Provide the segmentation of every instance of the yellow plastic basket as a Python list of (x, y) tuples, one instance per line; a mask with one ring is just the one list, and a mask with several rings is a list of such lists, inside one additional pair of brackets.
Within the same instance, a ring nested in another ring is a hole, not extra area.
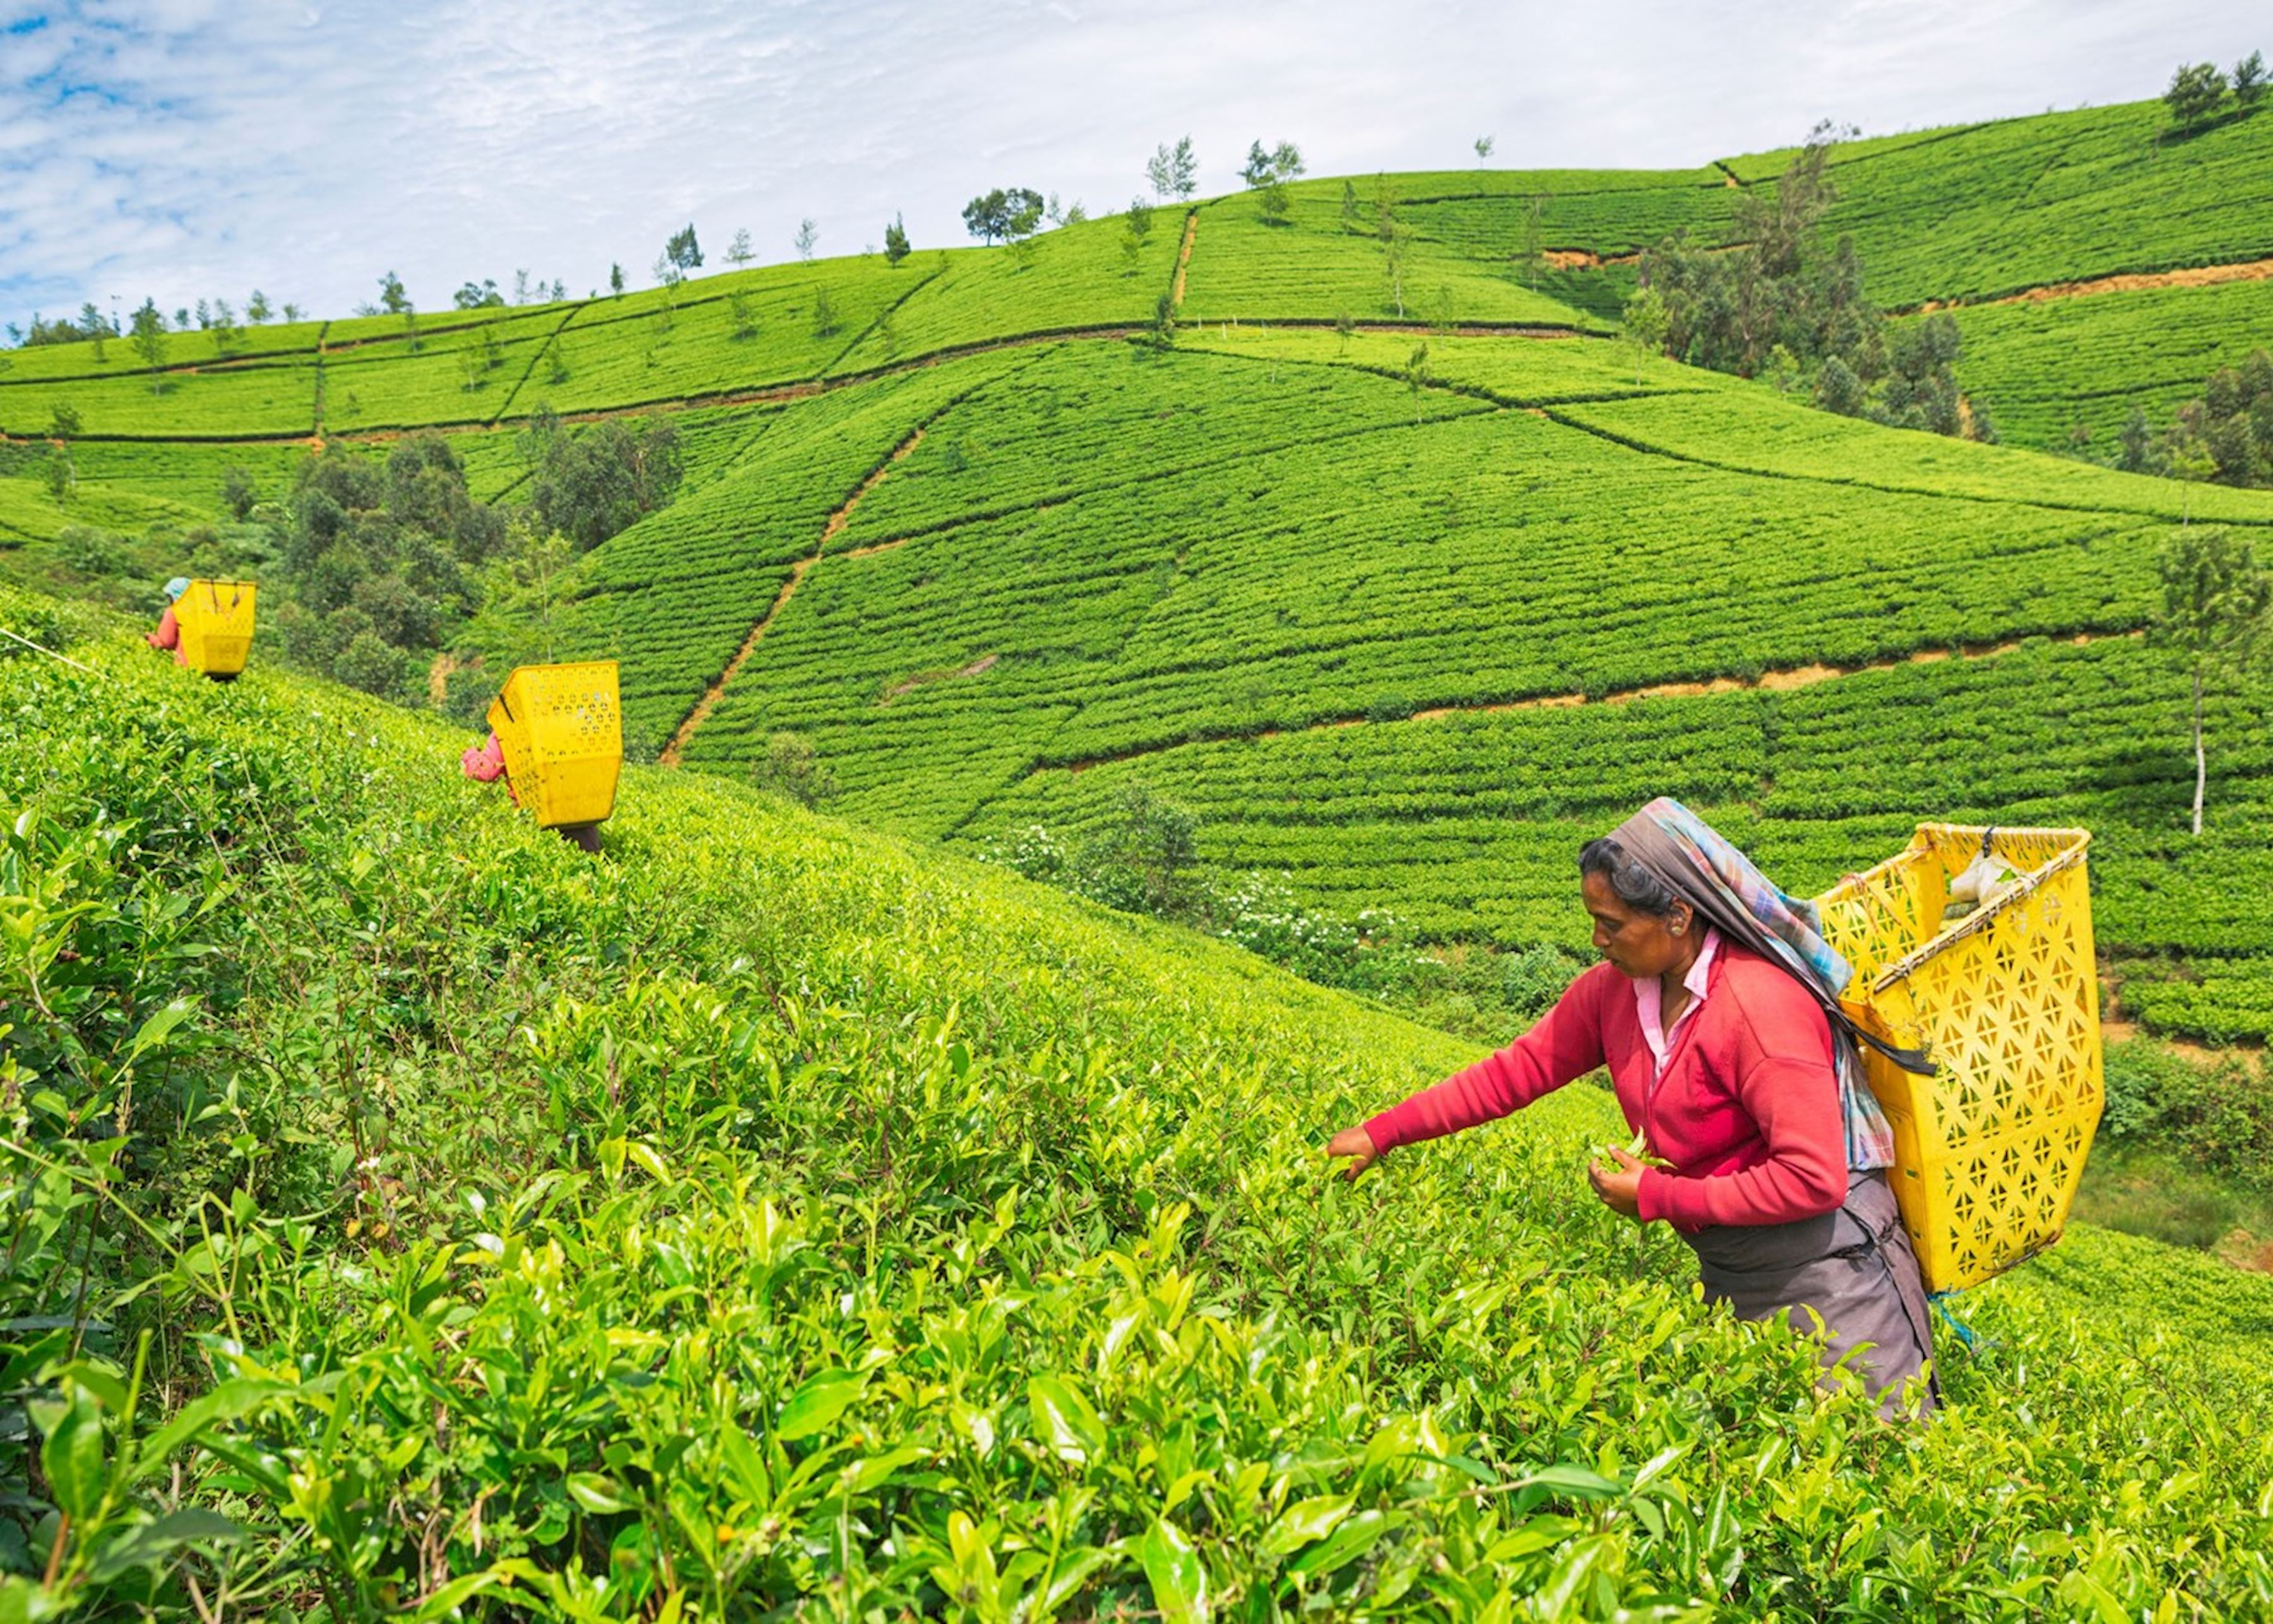
[(519, 667), (513, 671), (489, 711), (489, 722), (502, 747), (507, 776), (519, 804), (533, 812), (540, 827), (596, 823), (611, 815), (622, 757), (618, 664), (611, 661)]
[(193, 580), (174, 605), (180, 649), (186, 665), (208, 676), (229, 677), (240, 673), (245, 665), (254, 631), (257, 585), (250, 581)]
[[(1987, 1279), (2059, 1239), (2104, 1104), (2097, 985), (2086, 859), (2089, 834), (2082, 829), (1984, 828), (1927, 823), (1902, 853), (1818, 898), (1826, 938), (1855, 968), (1845, 1003), (1864, 1026), (1903, 1046), (1926, 1045), (1939, 1069), (1930, 1078), (1909, 1074), (1865, 1049), (1865, 1073), (1896, 1136), (1897, 1166), (1889, 1173), (1929, 1291), (1957, 1290)], [(1944, 929), (1950, 883), (1982, 853), (1986, 834), (1989, 850), (2017, 874), (2010, 890)]]

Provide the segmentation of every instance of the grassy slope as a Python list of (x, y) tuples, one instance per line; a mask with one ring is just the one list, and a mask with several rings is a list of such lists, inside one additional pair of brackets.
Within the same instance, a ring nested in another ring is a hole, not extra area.
[[(1919, 816), (2090, 822), (2102, 832), (2103, 943), (2141, 969), (2135, 1007), (2177, 1029), (2248, 1036), (2273, 1029), (2273, 941), (2219, 896), (2220, 876), (2272, 875), (2261, 805), (2273, 762), (2258, 745), (2266, 697), (2252, 690), (2215, 715), (2214, 839), (2182, 837), (2189, 780), (2176, 677), (2137, 642), (2155, 540), (2184, 516), (2273, 525), (2273, 502), (1843, 422), (1727, 382), (1570, 342), (1436, 340), (1429, 364), (1441, 388), (1397, 381), (1409, 340), (1243, 332), (1195, 353), (1067, 347), (957, 400), (861, 500), (825, 560), (806, 576), (688, 749), (693, 762), (736, 766), (784, 728), (814, 738), (860, 816), (981, 838), (1030, 821), (1086, 827), (1122, 783), (1144, 781), (1205, 812), (1214, 861), (1291, 870), (1306, 894), (1342, 909), (1387, 905), (1435, 936), (1575, 941), (1563, 884), (1570, 842), (1632, 800), (1671, 789), (1747, 830), (1793, 882), (1814, 886), (1896, 847)], [(2077, 634), (2112, 640), (1851, 678), (1796, 692), (1666, 700), (1625, 709), (1524, 711), (1338, 730), (1317, 723), (1759, 675), (1824, 661), (1848, 665)], [(1139, 759), (1077, 775), (1046, 769), (1134, 752)], [(779, 573), (739, 596), (770, 605)], [(769, 482), (762, 441), (743, 476)], [(2175, 980), (2154, 968), (2173, 954), (2193, 968)]]
[[(196, 1171), (250, 1219), (307, 1216), (236, 1273), (220, 1374), (283, 1376), (228, 1427), (276, 1492), (186, 1459), (191, 1499), (226, 1494), (252, 1538), (230, 1566), (253, 1598), (328, 1583), (369, 1601), (488, 1571), (540, 1613), (571, 1611), (559, 1575), (611, 1567), (626, 1609), (671, 1584), (709, 1612), (733, 1583), (749, 1610), (842, 1582), (858, 1605), (934, 1611), (964, 1583), (1037, 1583), (1016, 1553), (1031, 1526), (1057, 1554), (1067, 1616), (1159, 1604), (1195, 1569), (1236, 1613), (1316, 1593), (1357, 1616), (1407, 1598), (1467, 1617), (1504, 1595), (1563, 1594), (1557, 1617), (1685, 1603), (1809, 1617), (1864, 1595), (1895, 1614), (2149, 1610), (2175, 1586), (2215, 1612), (2241, 1612), (2272, 1582), (2262, 1512), (2273, 1287), (2182, 1254), (2080, 1227), (2060, 1248), (1964, 1299), (1984, 1353), (1947, 1355), (1953, 1412), (1930, 1430), (1888, 1433), (1812, 1394), (1806, 1353), (1699, 1308), (1684, 1254), (1660, 1231), (1642, 1246), (1580, 1191), (1577, 1163), (1610, 1108), (1579, 1088), (1504, 1126), (1397, 1158), (1356, 1192), (1320, 1184), (1312, 1149), (1327, 1128), (1468, 1058), (1466, 1051), (1207, 944), (1103, 914), (926, 849), (780, 809), (701, 778), (633, 769), (596, 864), (457, 776), (452, 732), (267, 670), (219, 689), (116, 641), (75, 650), (101, 674), (0, 659), (0, 785), (12, 879), (57, 884), (56, 905), (236, 885), (226, 908), (192, 922), (207, 951), (138, 967), (144, 998), (201, 991), (208, 1003), (138, 1113), (137, 1155), (162, 1166), (172, 1107), (245, 1051), (272, 1058), (229, 1098), (266, 1153)], [(191, 1328), (216, 1322), (215, 1281), (190, 1254), (167, 1313)], [(1504, 1496), (1433, 1463), (1453, 1452), (1494, 1484), (1558, 1463), (1601, 1475)], [(98, 815), (129, 835), (109, 864), (52, 855)], [(308, 1524), (347, 1511), (349, 1486), (363, 1532), (327, 1563)], [(351, 1040), (369, 1082), (350, 1095), (324, 1057)], [(333, 1174), (360, 1099), (367, 1161)], [(11, 1313), (44, 1312), (27, 1271), (10, 1284)], [(992, 1580), (956, 1576), (974, 1543)], [(796, 1493), (804, 1462), (836, 1487)]]
[(1963, 334), (1962, 381), (1972, 396), (1992, 406), (1999, 434), (2009, 443), (2067, 451), (2079, 425), (2089, 431), (2085, 453), (2105, 461), (2117, 454), (2119, 431), (2136, 407), (2157, 430), (2172, 423), (2180, 404), (2201, 394), (2209, 372), (2239, 364), (2255, 349), (2273, 348), (2273, 279), (1977, 307), (1956, 313)]

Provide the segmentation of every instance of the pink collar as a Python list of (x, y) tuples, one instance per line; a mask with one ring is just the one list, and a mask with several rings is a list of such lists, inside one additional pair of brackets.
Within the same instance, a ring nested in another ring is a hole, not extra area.
[(1632, 979), (1639, 1025), (1654, 1059), (1654, 1071), (1662, 1071), (1673, 1036), (1695, 1015), (1707, 996), (1710, 973), (1722, 940), (1716, 928), (1708, 928), (1698, 956), (1684, 977), (1683, 986), (1692, 996), (1670, 1033), (1662, 1028), (1662, 990), (1657, 977)]

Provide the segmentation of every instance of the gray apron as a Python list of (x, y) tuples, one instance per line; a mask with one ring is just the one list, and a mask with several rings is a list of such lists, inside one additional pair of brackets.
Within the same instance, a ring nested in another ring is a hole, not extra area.
[(1827, 1368), (1860, 1344), (1871, 1344), (1849, 1361), (1889, 1418), (1899, 1411), (1904, 1383), (1924, 1375), (1923, 1407), (1929, 1414), (1939, 1403), (1938, 1388), (1925, 1369), (1931, 1358), (1929, 1310), (1916, 1256), (1883, 1171), (1856, 1171), (1842, 1208), (1819, 1217), (1777, 1224), (1710, 1226), (1683, 1237), (1698, 1254), (1707, 1301), (1729, 1303), (1738, 1320), (1761, 1321), (1788, 1308), (1794, 1328), (1804, 1335), (1815, 1328), (1808, 1309), (1822, 1321), (1827, 1337), (1822, 1357)]

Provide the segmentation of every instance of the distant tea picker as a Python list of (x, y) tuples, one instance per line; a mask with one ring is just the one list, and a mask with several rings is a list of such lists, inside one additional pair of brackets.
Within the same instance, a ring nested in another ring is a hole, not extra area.
[(510, 797), (534, 815), (540, 827), (551, 828), (589, 853), (601, 850), (598, 826), (612, 814), (622, 754), (617, 663), (612, 662), (516, 667), (489, 708), (490, 730), (483, 745), (468, 748), (460, 758), (463, 775), (484, 783), (505, 777)]
[(167, 603), (156, 629), (146, 636), (146, 640), (153, 648), (174, 653), (176, 664), (184, 665), (188, 662), (180, 645), (180, 630), (176, 605), (191, 584), (187, 578), (176, 577), (168, 580), (162, 590)]
[(172, 653), (176, 662), (218, 682), (233, 682), (244, 668), (254, 631), (258, 587), (251, 581), (174, 578), (162, 588), (167, 603), (156, 630), (146, 635), (146, 641), (155, 649)]
[(1827, 1365), (1848, 1357), (1887, 1414), (1937, 1406), (1928, 1304), (1919, 1266), (1885, 1171), (1895, 1162), (1894, 1134), (1864, 1077), (1859, 1044), (1917, 1073), (1932, 1069), (1922, 1053), (1893, 1048), (1858, 1029), (1839, 1003), (1849, 966), (1821, 938), (1814, 906), (1776, 889), (1743, 854), (1677, 802), (1662, 797), (1579, 852), (1581, 894), (1603, 962), (1579, 975), (1545, 1018), (1511, 1046), (1331, 1140), (1329, 1156), (1352, 1158), (1351, 1177), (1393, 1149), (1498, 1119), (1605, 1065), (1628, 1124), (1655, 1164), (1614, 1148), (1587, 1169), (1594, 1193), (1611, 1210), (1644, 1223), (1666, 1220), (1699, 1256), (1707, 1297), (1753, 1321), (1786, 1310), (1799, 1330), (1822, 1321)]

